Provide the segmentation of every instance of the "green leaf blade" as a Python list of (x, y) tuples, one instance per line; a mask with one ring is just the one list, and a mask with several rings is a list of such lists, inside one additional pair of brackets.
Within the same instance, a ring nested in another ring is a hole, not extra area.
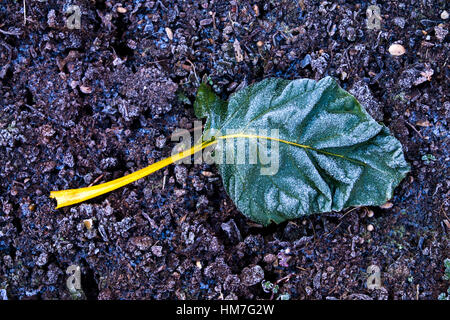
[(223, 120), (224, 114), (226, 111), (227, 106), (227, 102), (222, 100), (219, 96), (217, 96), (209, 85), (202, 83), (199, 87), (197, 94), (196, 100), (194, 104), (194, 110), (196, 117), (200, 119), (207, 118), (207, 122), (205, 126), (205, 130), (208, 129), (213, 128), (217, 129), (217, 127)]
[[(277, 223), (314, 213), (327, 212), (332, 210), (339, 211), (346, 207), (366, 205), (381, 205), (391, 198), (395, 188), (410, 170), (405, 160), (400, 142), (391, 135), (385, 126), (376, 122), (362, 107), (354, 97), (339, 87), (334, 79), (328, 77), (317, 82), (307, 79), (302, 79), (291, 81), (279, 79), (267, 79), (239, 91), (230, 97), (227, 107), (223, 102), (201, 110), (209, 110), (207, 123), (213, 128), (219, 130), (219, 135), (225, 135), (230, 128), (242, 133), (260, 132), (264, 130), (279, 129), (279, 138), (290, 143), (279, 142), (279, 168), (275, 175), (261, 175), (262, 163), (252, 164), (219, 163), (219, 169), (226, 190), (240, 211), (251, 219), (266, 225), (273, 221)], [(268, 151), (272, 152), (271, 141), (267, 141)], [(239, 147), (235, 143), (233, 151), (237, 154)], [(232, 152), (224, 148), (225, 156)], [(258, 146), (261, 146), (263, 139), (258, 139)], [(244, 146), (249, 150), (248, 140)]]

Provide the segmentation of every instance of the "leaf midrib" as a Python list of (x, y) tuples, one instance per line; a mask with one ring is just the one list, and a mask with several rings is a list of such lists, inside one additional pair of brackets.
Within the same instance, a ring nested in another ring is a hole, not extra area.
[(266, 136), (257, 135), (244, 133), (234, 133), (236, 134), (224, 135), (215, 138), (220, 139), (245, 138), (263, 139), (281, 142), (286, 144), (291, 145), (305, 149), (308, 149), (320, 153), (327, 155), (332, 156), (338, 157), (343, 159), (363, 166), (372, 168), (381, 172), (384, 173), (383, 171), (377, 168), (373, 167), (368, 164), (358, 160), (347, 157), (343, 155), (326, 151), (312, 147), (312, 146), (301, 144), (283, 139)]

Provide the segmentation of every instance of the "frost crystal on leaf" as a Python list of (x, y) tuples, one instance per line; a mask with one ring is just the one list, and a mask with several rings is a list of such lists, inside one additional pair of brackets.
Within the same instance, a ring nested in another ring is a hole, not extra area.
[[(205, 131), (211, 129), (219, 134), (211, 136), (217, 139), (227, 139), (232, 136), (219, 135), (231, 129), (241, 135), (235, 139), (248, 139), (249, 132), (277, 129), (279, 133), (278, 169), (273, 175), (264, 175), (260, 173), (261, 162), (240, 164), (224, 162), (218, 164), (225, 188), (241, 212), (249, 218), (265, 225), (273, 221), (277, 223), (310, 214), (334, 210), (339, 211), (349, 206), (381, 205), (392, 197), (394, 189), (409, 171), (409, 165), (405, 160), (400, 142), (392, 136), (387, 128), (373, 119), (353, 96), (341, 88), (333, 78), (327, 77), (317, 82), (309, 79), (287, 80), (271, 78), (242, 89), (231, 96), (227, 102), (222, 100), (204, 83), (199, 88), (195, 105), (195, 112), (198, 118), (206, 118)], [(237, 152), (247, 145), (234, 143), (234, 150), (224, 149), (223, 153)]]

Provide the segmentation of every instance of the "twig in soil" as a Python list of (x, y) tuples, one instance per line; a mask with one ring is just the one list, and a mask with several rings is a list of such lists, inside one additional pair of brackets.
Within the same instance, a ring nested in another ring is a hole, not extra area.
[(250, 221), (249, 222), (248, 220), (247, 225), (253, 228), (262, 228), (264, 227), (260, 224), (254, 223)]
[(158, 63), (169, 60), (170, 59), (161, 59), (163, 60), (159, 60), (148, 62), (148, 64), (153, 64)]
[(21, 182), (15, 180), (14, 179), (13, 184), (17, 184), (23, 187), (25, 186), (25, 184)]
[(347, 215), (353, 211), (359, 208), (360, 207), (357, 207), (353, 208), (348, 211), (342, 215), (339, 219), (341, 222), (339, 222), (339, 224), (331, 231), (323, 235), (325, 236), (322, 237), (326, 237), (331, 234), (339, 228), (342, 223), (342, 221), (341, 220)]
[(163, 9), (167, 10), (167, 8), (168, 7), (164, 6), (164, 4), (159, 0), (157, 1), (157, 5), (160, 5)]
[(89, 183), (89, 187), (93, 186), (95, 184), (103, 178), (104, 174), (102, 174), (94, 180), (90, 185)]
[(216, 31), (217, 29), (215, 20), (216, 14), (216, 12), (214, 12), (212, 13), (213, 27)]
[(407, 121), (405, 121), (407, 125), (409, 125), (423, 140), (424, 138), (420, 132), (411, 124)]
[[(279, 279), (275, 282), (275, 285), (277, 285), (282, 282), (284, 281), (288, 281), (291, 277), (295, 275), (295, 273), (291, 273), (286, 276)], [(273, 300), (275, 294), (273, 291), (270, 299), (271, 300)]]
[(25, 0), (23, 0), (23, 5), (24, 19), (24, 27), (26, 24), (27, 19), (26, 16), (26, 4)]
[(5, 41), (0, 40), (0, 44), (5, 47), (8, 51), (11, 56), (12, 50), (11, 46), (4, 42)]
[(198, 76), (197, 75), (195, 65), (188, 59), (185, 60), (189, 63), (190, 63), (190, 64), (192, 67), (194, 72), (194, 76), (195, 76), (197, 82), (200, 83), (199, 80)]
[(440, 209), (439, 213), (440, 212), (442, 212), (442, 213), (448, 221), (449, 219), (450, 221), (450, 219), (447, 215), (443, 208), (444, 207), (444, 203), (442, 203)]
[(44, 118), (47, 117), (44, 114), (33, 107), (27, 104), (25, 104), (25, 106), (34, 112), (38, 115)]
[(272, 35), (272, 42), (275, 48), (277, 46), (276, 41), (275, 37), (276, 39), (276, 36), (281, 32), (277, 31)]
[(20, 36), (21, 34), (21, 32), (15, 31), (7, 31), (0, 29), (0, 33), (7, 35)]
[(178, 224), (182, 224), (185, 220), (188, 214), (187, 213), (180, 219)]
[(279, 279), (275, 282), (275, 284), (279, 284), (280, 282), (289, 280), (291, 277), (295, 275), (295, 273), (291, 273), (286, 276)]

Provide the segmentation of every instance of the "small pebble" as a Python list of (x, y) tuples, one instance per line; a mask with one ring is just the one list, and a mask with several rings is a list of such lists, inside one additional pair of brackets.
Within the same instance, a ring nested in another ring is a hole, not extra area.
[(369, 210), (367, 214), (368, 217), (370, 218), (374, 216), (374, 212), (371, 210)]
[(214, 174), (212, 172), (206, 171), (202, 171), (201, 174), (206, 177), (212, 177)]
[(177, 198), (180, 197), (184, 196), (187, 192), (186, 190), (182, 189), (175, 189), (174, 192), (174, 194)]
[(386, 202), (386, 203), (380, 206), (380, 208), (385, 209), (389, 209), (393, 207), (393, 204), (390, 202)]
[(117, 158), (111, 157), (107, 157), (109, 158), (105, 158), (100, 161), (100, 166), (102, 169), (103, 170), (107, 170), (115, 168), (117, 166), (118, 162)]
[(176, 165), (174, 171), (176, 179), (177, 182), (183, 185), (186, 183), (188, 173), (186, 167), (182, 165)]
[(113, 65), (116, 66), (123, 64), (126, 60), (127, 59), (121, 59), (120, 57), (116, 57), (113, 61)]
[(81, 92), (85, 94), (89, 94), (92, 93), (92, 88), (90, 87), (81, 85), (80, 88)]
[(392, 44), (389, 48), (389, 53), (394, 56), (399, 56), (403, 55), (406, 51), (404, 47), (402, 45), (398, 44)]
[(420, 120), (416, 122), (416, 125), (423, 127), (430, 127), (431, 125), (431, 123), (427, 120)]
[(48, 254), (45, 252), (44, 252), (40, 254), (36, 262), (36, 265), (40, 267), (44, 266), (47, 263), (48, 259)]
[(445, 20), (449, 18), (449, 14), (445, 9), (441, 14), (441, 18)]
[(356, 40), (356, 32), (355, 28), (351, 27), (348, 27), (346, 30), (347, 36), (347, 40), (352, 42)]
[(370, 233), (371, 232), (374, 230), (374, 226), (371, 224), (370, 223), (367, 227), (367, 229)]
[(54, 9), (51, 9), (48, 14), (47, 17), (47, 22), (48, 26), (52, 28), (56, 26), (56, 14)]
[(259, 16), (260, 14), (259, 8), (258, 5), (255, 4), (253, 7), (253, 11), (255, 12), (255, 16)]
[(264, 272), (262, 268), (258, 265), (253, 265), (255, 266), (244, 268), (241, 273), (241, 282), (246, 286), (252, 286), (257, 284), (261, 282), (264, 278)]
[(155, 256), (160, 257), (162, 256), (162, 246), (152, 246), (151, 249), (152, 252)]
[(173, 33), (171, 29), (167, 27), (166, 26), (165, 31), (166, 33), (168, 38), (170, 39), (168, 40), (173, 40)]
[(395, 19), (394, 17), (394, 24), (395, 24), (402, 29), (405, 27), (406, 21), (404, 18), (400, 17), (396, 17)]
[(117, 7), (117, 12), (120, 13), (126, 13), (127, 11), (127, 9), (123, 7)]
[(439, 25), (434, 27), (435, 35), (437, 39), (441, 42), (445, 39), (448, 33), (448, 30), (441, 24)]
[(84, 220), (83, 221), (83, 222), (85, 226), (88, 230), (91, 230), (93, 225), (93, 220), (91, 219), (86, 219)]
[(213, 21), (213, 19), (209, 18), (208, 19), (204, 19), (200, 21), (200, 25), (202, 26), (206, 26), (211, 24)]
[(162, 135), (158, 136), (155, 140), (155, 144), (157, 148), (162, 149), (166, 143), (166, 138)]
[(131, 39), (127, 40), (127, 45), (129, 48), (133, 50), (137, 48), (137, 44), (136, 41), (135, 41)]
[(232, 26), (229, 25), (227, 26), (223, 29), (223, 33), (227, 35), (232, 33), (233, 31), (233, 30)]
[(52, 127), (51, 125), (47, 124), (46, 124), (41, 127), (41, 132), (43, 136), (49, 138), (47, 137), (52, 137), (56, 132)]
[(263, 260), (265, 260), (263, 261), (269, 264), (273, 263), (276, 259), (276, 256), (272, 254), (267, 254), (268, 255), (265, 255)]

